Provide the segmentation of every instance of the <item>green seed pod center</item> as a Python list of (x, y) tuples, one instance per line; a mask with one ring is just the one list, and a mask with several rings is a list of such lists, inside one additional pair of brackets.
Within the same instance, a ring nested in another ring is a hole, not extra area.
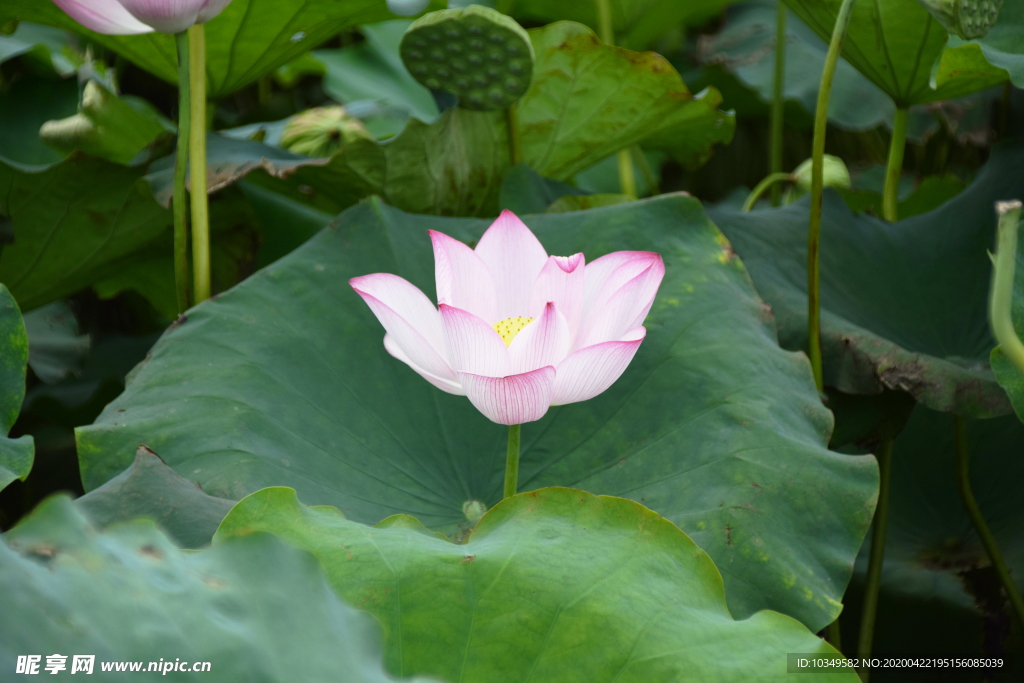
[(400, 47), (400, 54), (407, 68), (416, 80), (431, 90), (442, 90), (457, 95), (463, 108), (475, 110), (496, 110), (506, 108), (524, 95), (531, 82), (535, 56), (528, 35), (514, 20), (489, 8), (473, 5), (464, 9), (444, 10), (425, 15), (411, 25), (403, 37)]

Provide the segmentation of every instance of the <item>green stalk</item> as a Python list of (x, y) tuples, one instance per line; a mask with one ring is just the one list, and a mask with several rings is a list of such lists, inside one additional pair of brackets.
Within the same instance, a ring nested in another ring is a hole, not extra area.
[(1019, 624), (1024, 625), (1024, 601), (1011, 576), (997, 544), (986, 523), (971, 489), (969, 477), (969, 463), (970, 457), (966, 433), (966, 420), (962, 416), (954, 415), (954, 427), (957, 470), (957, 483), (964, 506), (996, 572), (1002, 584)]
[(517, 491), (518, 470), (519, 466), (520, 450), (521, 425), (510, 425), (508, 439), (506, 468), (504, 484), (504, 493), (503, 498), (508, 498), (515, 495)]
[[(633, 163), (629, 148), (618, 151), (618, 170), (621, 192), (632, 197), (637, 197), (637, 189)], [(600, 39), (607, 45), (615, 45), (615, 40), (611, 9), (609, 0), (595, 0), (598, 17)]]
[[(868, 658), (871, 653), (878, 598), (884, 555), (887, 526), (888, 507), (893, 441), (892, 437), (888, 437), (883, 440), (878, 453), (879, 475), (879, 495), (874, 517), (869, 559), (857, 652), (859, 658)], [(861, 668), (860, 673), (863, 683), (868, 683), (870, 668)]]
[(652, 195), (660, 194), (659, 184), (654, 172), (643, 151), (637, 144), (630, 148), (630, 152), (634, 162), (648, 186), (648, 193)]
[(1020, 371), (1024, 373), (1024, 347), (1017, 335), (1013, 326), (1011, 311), (1017, 250), (1017, 234), (1022, 205), (1020, 201), (997, 202), (996, 209), (999, 219), (997, 231), (997, 249), (994, 261), (993, 279), (990, 298), (990, 325), (1003, 353), (1011, 360)]
[[(783, 172), (784, 96), (787, 10), (783, 0), (777, 0), (777, 26), (774, 81), (773, 86), (773, 100), (771, 114), (771, 136), (770, 173), (773, 175)], [(776, 185), (772, 185), (771, 203), (773, 207), (779, 206), (781, 198), (780, 188)]]
[(823, 390), (823, 376), (820, 337), (820, 302), (819, 251), (822, 208), (824, 153), (829, 101), (833, 79), (855, 0), (843, 0), (835, 24), (821, 80), (815, 115), (812, 157), (811, 206), (808, 245), (808, 322), (809, 356), (816, 385), (819, 391)]
[(909, 110), (908, 106), (896, 109), (886, 172), (885, 183), (883, 195), (883, 219), (895, 223), (898, 219), (898, 190), (906, 143), (906, 139)]
[(188, 29), (190, 57), (191, 116), (190, 145), (190, 163), (192, 222), (192, 239), (195, 303), (200, 303), (211, 296), (209, 218), (207, 186), (206, 141), (206, 50), (204, 24), (197, 24)]
[(513, 166), (522, 162), (522, 156), (520, 139), (519, 134), (516, 107), (515, 102), (507, 107), (505, 111), (508, 130), (509, 142), (510, 161)]
[(187, 32), (181, 32), (175, 35), (179, 61), (178, 83), (179, 89), (179, 111), (177, 149), (174, 173), (174, 186), (172, 203), (174, 232), (174, 264), (176, 295), (179, 315), (185, 312), (189, 305), (189, 294), (187, 253), (188, 249), (186, 178), (188, 167), (190, 120), (190, 75), (189, 42)]
[(762, 180), (750, 193), (744, 203), (742, 211), (747, 212), (751, 210), (759, 197), (763, 194), (768, 187), (772, 187), (774, 196), (779, 183), (784, 182), (791, 182), (793, 178), (792, 174), (779, 172), (771, 174)]

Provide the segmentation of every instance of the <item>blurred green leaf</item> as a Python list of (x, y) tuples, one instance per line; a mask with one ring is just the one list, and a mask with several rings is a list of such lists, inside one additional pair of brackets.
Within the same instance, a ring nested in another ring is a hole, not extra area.
[[(886, 0), (886, 2), (858, 2), (854, 4), (848, 30), (843, 43), (842, 56), (902, 107), (958, 97), (991, 87), (1005, 80), (1006, 74), (1004, 70), (972, 60), (957, 67), (944, 69), (941, 63), (938, 67), (943, 76), (934, 89), (930, 83), (933, 65), (947, 57), (944, 53), (949, 34), (917, 0)], [(841, 0), (785, 0), (793, 12), (824, 41), (830, 40)]]
[[(339, 33), (357, 26), (395, 18), (382, 0), (233, 0), (218, 17), (206, 24), (208, 93), (211, 98), (221, 97), (237, 90), (284, 65)], [(134, 36), (107, 36), (86, 30), (65, 14), (53, 3), (36, 0), (5, 0), (0, 7), (0, 23), (15, 19), (76, 31), (98, 44), (115, 51), (144, 69), (171, 83), (177, 82), (177, 54), (173, 35), (156, 33)], [(433, 0), (428, 10), (443, 7), (441, 0)]]
[(133, 463), (129, 468), (100, 487), (75, 500), (74, 505), (99, 528), (105, 528), (120, 522), (126, 522), (142, 517), (155, 521), (179, 547), (194, 549), (209, 545), (218, 526), (236, 501), (206, 495), (197, 484), (180, 476), (144, 445), (140, 445)]
[(5, 246), (0, 254), (0, 276), (25, 312), (64, 297), (103, 278), (131, 259), (133, 254), (163, 232), (171, 222), (170, 214), (135, 186), (144, 171), (76, 154), (54, 166), (36, 167), (0, 160), (0, 196), (8, 202), (0, 208), (13, 222), (14, 242)]
[(39, 136), (44, 142), (66, 155), (77, 149), (91, 156), (126, 165), (162, 134), (172, 134), (173, 129), (151, 106), (133, 105), (130, 101), (119, 97), (97, 81), (91, 79), (85, 86), (78, 113), (68, 118), (48, 121), (40, 129)]
[(9, 88), (0, 94), (0, 158), (25, 164), (52, 164), (60, 161), (64, 157), (39, 139), (40, 127), (49, 120), (72, 116), (78, 111), (79, 89), (75, 79), (58, 80), (52, 79), (24, 78), (10, 84)]
[[(345, 605), (331, 592), (314, 558), (265, 534), (236, 539), (200, 553), (183, 553), (150, 522), (133, 522), (98, 534), (64, 496), (50, 498), (6, 535), (0, 547), (0, 609), (19, 618), (0, 621), (0, 668), (14, 672), (17, 655), (31, 653), (94, 654), (94, 672), (104, 679), (100, 663), (123, 660), (148, 662), (170, 657), (188, 662), (210, 662), (208, 677), (226, 681), (259, 680), (344, 681), (383, 683), (391, 680), (383, 671), (375, 638), (378, 628), (373, 620)], [(140, 673), (141, 681), (192, 680), (203, 677), (182, 672)]]
[(500, 195), (500, 208), (510, 210), (518, 215), (544, 213), (554, 201), (568, 195), (577, 195), (586, 194), (586, 191), (567, 184), (545, 178), (522, 163), (510, 169), (505, 176)]
[[(694, 199), (676, 194), (594, 210), (525, 218), (551, 254), (585, 253), (588, 259), (621, 249), (657, 251), (665, 258), (667, 274), (646, 325), (649, 334), (626, 373), (610, 390), (585, 403), (553, 408), (543, 420), (524, 425), (520, 484), (523, 491), (554, 485), (627, 496), (656, 510), (688, 532), (723, 570), (732, 613), (739, 619), (765, 608), (788, 612), (816, 631), (835, 618), (851, 564), (871, 516), (877, 481), (875, 461), (826, 451), (833, 418), (817, 397), (806, 358), (779, 350), (769, 311), (754, 293), (748, 275)], [(490, 222), (406, 214), (373, 199), (349, 210), (302, 247), (216, 299), (196, 307), (158, 343), (121, 396), (90, 426), (78, 429), (78, 451), (85, 487), (92, 490), (129, 466), (139, 443), (146, 443), (183, 476), (197, 479), (210, 495), (236, 499), (268, 485), (294, 486), (312, 504), (333, 504), (357, 522), (376, 522), (394, 513), (412, 513), (433, 529), (455, 532), (466, 523), (462, 505), (472, 499), (492, 504), (501, 498), (507, 431), (484, 418), (465, 398), (441, 393), (386, 353), (378, 321), (346, 283), (350, 277), (381, 271), (398, 273), (426, 292), (435, 291), (429, 228), (469, 243), (477, 240)]]
[[(967, 657), (1004, 656), (1004, 667), (998, 671), (963, 673), (944, 680), (969, 681), (1016, 681), (1024, 671), (1011, 635), (1009, 609), (986, 553), (965, 510), (957, 488), (953, 416), (918, 406), (894, 443), (889, 514), (875, 649), (886, 652), (958, 652)], [(1024, 474), (1024, 460), (1020, 456), (1020, 446), (1024, 439), (1024, 427), (1013, 415), (993, 419), (967, 420), (966, 431), (970, 460), (971, 485), (983, 515), (1019, 587), (1024, 569), (1024, 510), (1019, 504), (1019, 483)], [(864, 581), (870, 544), (866, 542), (857, 561), (856, 573), (858, 584)], [(941, 680), (933, 675), (917, 678), (899, 676), (899, 680)], [(856, 604), (856, 595), (850, 592), (846, 604)]]
[[(392, 673), (429, 675), (448, 680), (518, 680), (570, 682), (683, 680), (698, 672), (702, 681), (789, 680), (782, 662), (786, 652), (833, 653), (833, 649), (794, 620), (767, 610), (736, 622), (727, 609), (720, 575), (708, 556), (667, 519), (631, 501), (562, 488), (543, 489), (504, 500), (484, 516), (463, 546), (431, 533), (414, 518), (394, 515), (372, 528), (346, 520), (336, 509), (302, 506), (293, 489), (273, 488), (254, 493), (239, 503), (218, 529), (217, 542), (262, 531), (277, 534), (317, 556), (336, 592), (381, 619), (387, 635), (386, 664)], [(856, 675), (848, 668), (820, 680), (857, 681)]]
[(0, 35), (0, 64), (19, 56), (27, 54), (52, 65), (54, 71), (62, 76), (69, 76), (75, 74), (77, 66), (65, 53), (68, 49), (70, 34), (63, 30), (21, 22), (12, 35)]
[[(995, 343), (988, 329), (987, 304), (991, 264), (986, 252), (994, 242), (994, 201), (1024, 194), (1024, 144), (996, 145), (988, 163), (968, 188), (932, 212), (891, 224), (867, 215), (853, 215), (837, 195), (826, 192), (821, 247), (822, 346), (826, 384), (850, 394), (877, 394), (884, 388), (905, 390), (931, 409), (982, 418), (1007, 414), (1011, 408), (988, 363), (989, 354)], [(742, 257), (761, 295), (773, 308), (779, 324), (781, 345), (792, 350), (805, 348), (807, 311), (805, 265), (808, 216), (806, 200), (785, 208), (744, 214), (721, 207), (708, 211)]]
[(79, 334), (78, 322), (67, 301), (57, 301), (43, 307), (35, 309), (24, 316), (24, 322), (29, 341), (28, 364), (39, 379), (48, 384), (53, 384), (77, 373), (81, 368), (82, 362), (89, 352), (90, 342), (89, 336)]
[(440, 115), (432, 94), (410, 75), (399, 56), (399, 42), (412, 20), (394, 20), (360, 27), (366, 42), (338, 49), (316, 51), (311, 54), (325, 65), (324, 91), (331, 97), (344, 104), (355, 101), (368, 100), (396, 109), (403, 118), (414, 117), (428, 123), (433, 121)]
[(23, 480), (28, 476), (34, 458), (34, 446), (32, 437), (27, 435), (17, 439), (9, 439), (8, 435), (20, 412), (25, 394), (26, 368), (28, 357), (28, 341), (23, 321), (17, 304), (5, 286), (0, 283), (0, 491), (17, 478)]
[[(756, 0), (732, 6), (728, 9), (724, 26), (718, 33), (698, 43), (698, 57), (703, 64), (717, 64), (737, 77), (743, 85), (753, 90), (761, 102), (769, 105), (773, 99), (777, 10), (774, 0)], [(829, 122), (843, 129), (862, 131), (891, 123), (895, 110), (893, 100), (841, 58), (837, 64), (829, 105)], [(818, 93), (828, 45), (790, 12), (786, 24), (786, 50), (784, 94), (786, 100), (798, 102), (812, 117), (816, 108)]]
[[(637, 51), (649, 48), (652, 42), (666, 32), (681, 25), (698, 24), (712, 17), (733, 0), (690, 0), (686, 2), (675, 0), (609, 0), (612, 24), (617, 44)], [(562, 20), (569, 20), (587, 25), (596, 32), (600, 34), (600, 25), (598, 3), (593, 0), (562, 0), (558, 3), (545, 0), (496, 0), (493, 4), (496, 9), (529, 24), (545, 24)]]
[(712, 89), (693, 96), (669, 62), (656, 53), (637, 53), (603, 44), (588, 28), (567, 21), (530, 31), (536, 56), (532, 87), (516, 105), (524, 162), (543, 176), (564, 181), (622, 149), (641, 143), (644, 147), (667, 150), (682, 164), (693, 167), (707, 160), (714, 145), (731, 141), (736, 122), (730, 113), (719, 111), (720, 95)]

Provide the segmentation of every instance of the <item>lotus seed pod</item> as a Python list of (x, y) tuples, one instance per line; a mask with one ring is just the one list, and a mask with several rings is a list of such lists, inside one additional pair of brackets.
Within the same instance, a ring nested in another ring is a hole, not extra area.
[(918, 0), (948, 32), (958, 35), (962, 39), (969, 40), (983, 37), (996, 22), (1003, 0)]
[(312, 108), (295, 116), (288, 122), (281, 135), (280, 145), (287, 150), (313, 157), (327, 157), (332, 156), (345, 145), (359, 139), (373, 139), (361, 121), (349, 115), (342, 106)]
[(474, 525), (482, 518), (487, 511), (487, 506), (481, 501), (472, 499), (464, 502), (462, 508), (464, 515), (469, 522)]
[[(826, 154), (823, 157), (823, 186), (835, 189), (849, 189), (851, 185), (851, 179), (849, 171), (843, 161), (837, 157)], [(803, 194), (810, 191), (811, 187), (812, 165), (812, 159), (807, 159), (796, 168), (792, 174), (798, 193)]]
[(404, 34), (400, 47), (401, 58), (416, 80), (431, 90), (441, 90), (457, 95), (461, 107), (473, 110), (502, 110), (521, 98), (531, 84), (534, 62), (534, 53), (528, 34), (514, 20), (490, 8), (472, 5), (463, 9), (444, 10), (430, 13), (415, 21)]
[(431, 0), (387, 0), (388, 9), (393, 13), (399, 16), (411, 16), (421, 13), (429, 4)]

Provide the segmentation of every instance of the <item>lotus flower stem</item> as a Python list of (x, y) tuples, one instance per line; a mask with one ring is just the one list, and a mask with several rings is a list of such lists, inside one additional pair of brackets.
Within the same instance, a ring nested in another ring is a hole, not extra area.
[(997, 249), (994, 261), (993, 281), (990, 298), (990, 322), (993, 333), (1000, 346), (1002, 353), (1008, 357), (1020, 371), (1024, 373), (1024, 346), (1018, 337), (1013, 326), (1011, 312), (1017, 252), (1017, 236), (1022, 205), (1020, 201), (997, 202), (996, 209), (998, 216)]
[(966, 420), (962, 416), (954, 415), (954, 427), (957, 470), (957, 482), (962, 501), (974, 527), (1002, 584), (1019, 624), (1024, 625), (1024, 600), (1012, 578), (996, 542), (986, 523), (971, 489), (969, 477), (969, 464), (970, 456), (966, 433)]
[[(637, 190), (633, 163), (630, 150), (628, 148), (619, 151), (617, 156), (620, 187), (621, 193), (637, 198)], [(615, 40), (610, 1), (606, 0), (595, 0), (598, 18), (599, 36), (602, 42), (611, 46), (615, 45)]]
[[(781, 173), (783, 169), (784, 96), (787, 10), (783, 0), (777, 0), (777, 25), (775, 53), (775, 67), (773, 87), (773, 100), (771, 114), (771, 134), (770, 173), (773, 175)], [(774, 208), (780, 205), (781, 193), (778, 185), (772, 184), (771, 203)]]
[(519, 134), (516, 107), (515, 102), (507, 107), (505, 111), (508, 130), (509, 142), (510, 161), (513, 166), (522, 162), (522, 156), (520, 139)]
[(197, 24), (188, 29), (190, 60), (190, 84), (191, 108), (190, 153), (192, 225), (192, 239), (195, 303), (200, 303), (211, 296), (209, 219), (207, 185), (206, 142), (206, 52), (204, 24)]
[(770, 187), (772, 187), (774, 196), (779, 183), (793, 181), (793, 175), (789, 173), (779, 172), (774, 172), (762, 180), (750, 193), (744, 203), (742, 210), (744, 212), (749, 212), (753, 207), (760, 196)]
[[(879, 590), (884, 556), (887, 522), (893, 441), (893, 437), (886, 437), (882, 442), (877, 455), (879, 467), (879, 494), (872, 527), (872, 535), (861, 620), (857, 655), (861, 658), (869, 657), (871, 653)], [(860, 673), (863, 683), (867, 683), (870, 670), (862, 667)]]
[(883, 219), (895, 223), (898, 219), (898, 190), (904, 155), (909, 111), (909, 107), (901, 107), (896, 109), (886, 172), (883, 199)]
[(174, 174), (173, 212), (174, 230), (174, 265), (176, 294), (179, 314), (183, 314), (189, 307), (189, 294), (187, 253), (188, 249), (186, 177), (188, 165), (190, 121), (190, 73), (189, 42), (187, 32), (181, 32), (175, 35), (179, 61), (178, 83), (179, 87), (179, 110), (177, 151)]
[(504, 484), (504, 493), (503, 498), (508, 498), (515, 495), (517, 491), (518, 471), (519, 466), (520, 450), (521, 425), (510, 425), (509, 429), (505, 477)]
[(835, 24), (821, 80), (815, 114), (812, 160), (811, 204), (808, 245), (808, 321), (809, 355), (815, 382), (819, 391), (823, 390), (823, 377), (820, 332), (819, 248), (822, 207), (825, 139), (827, 130), (828, 108), (833, 78), (852, 11), (854, 0), (843, 0)]

